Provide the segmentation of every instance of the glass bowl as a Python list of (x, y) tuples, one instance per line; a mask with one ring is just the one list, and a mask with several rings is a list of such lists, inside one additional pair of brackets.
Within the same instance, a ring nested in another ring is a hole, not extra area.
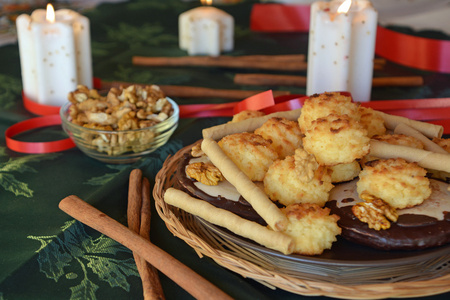
[(118, 164), (131, 163), (156, 150), (165, 144), (178, 126), (179, 114), (179, 106), (171, 99), (167, 98), (173, 108), (173, 114), (167, 119), (153, 126), (140, 129), (130, 130), (113, 130), (115, 131), (93, 129), (80, 126), (71, 122), (69, 112), (69, 108), (72, 104), (69, 102), (62, 106), (60, 110), (60, 114), (63, 129), (70, 137), (81, 151), (90, 157), (106, 163)]

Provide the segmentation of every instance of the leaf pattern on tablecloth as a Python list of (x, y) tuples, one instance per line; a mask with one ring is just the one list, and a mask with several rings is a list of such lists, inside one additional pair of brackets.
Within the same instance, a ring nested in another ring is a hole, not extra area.
[(174, 155), (182, 146), (182, 141), (177, 139), (173, 139), (175, 140), (171, 140), (166, 144), (155, 152), (151, 154), (149, 158), (142, 160), (143, 168), (147, 168), (151, 174), (155, 174), (161, 169), (164, 162), (169, 155)]
[[(93, 237), (86, 232), (84, 225), (77, 221), (68, 221), (61, 227), (62, 233), (60, 236), (55, 235), (51, 236), (28, 236), (29, 239), (40, 241), (41, 245), (37, 252), (40, 271), (44, 273), (46, 277), (57, 282), (62, 277), (74, 280), (81, 278), (78, 284), (70, 287), (71, 293), (71, 299), (77, 300), (92, 299), (96, 299), (96, 292), (100, 287), (92, 281), (91, 276), (97, 275), (100, 280), (106, 282), (112, 287), (119, 287), (129, 292), (130, 286), (127, 280), (128, 276), (139, 276), (133, 258), (130, 258), (131, 251), (126, 248), (115, 241), (103, 235), (96, 238)], [(126, 259), (121, 259), (119, 253), (124, 253), (128, 254)], [(82, 274), (79, 275), (81, 266)]]
[(5, 74), (0, 74), (0, 108), (7, 109), (11, 107), (16, 103), (17, 99), (17, 95), (20, 95), (22, 87), (21, 82), (19, 79), (9, 76), (3, 75)]
[[(0, 183), (1, 187), (5, 190), (13, 193), (17, 196), (24, 196), (29, 198), (33, 196), (33, 190), (29, 188), (28, 184), (19, 180), (11, 173), (14, 172), (23, 173), (28, 172), (37, 173), (37, 171), (33, 168), (26, 164), (33, 162), (41, 162), (41, 161), (54, 159), (61, 155), (56, 153), (50, 153), (52, 154), (27, 155), (22, 157), (14, 158), (9, 158), (9, 160), (5, 162), (0, 162)], [(6, 156), (6, 147), (0, 147), (0, 157)]]
[[(151, 171), (153, 173), (157, 173), (168, 156), (176, 153), (182, 146), (182, 140), (169, 140), (168, 142), (156, 151), (143, 158), (134, 164), (132, 168), (146, 168), (147, 165), (150, 165)], [(85, 184), (95, 186), (103, 186), (116, 177), (118, 173), (130, 167), (127, 165), (105, 165), (109, 168), (119, 172), (106, 173), (100, 176), (90, 178)]]
[[(113, 172), (115, 173), (105, 173), (104, 175), (90, 178), (85, 184), (96, 186), (102, 186), (109, 182), (110, 180), (114, 179), (117, 174), (117, 172)], [(106, 165), (109, 169), (121, 171), (127, 168), (129, 166), (125, 165)]]
[(163, 26), (157, 23), (146, 23), (142, 25), (138, 26), (133, 26), (119, 21), (117, 29), (111, 27), (107, 28), (107, 36), (116, 41), (128, 44), (130, 48), (138, 47), (143, 46), (158, 46), (164, 44), (174, 44), (178, 43), (178, 36), (170, 34), (165, 33), (165, 30)]

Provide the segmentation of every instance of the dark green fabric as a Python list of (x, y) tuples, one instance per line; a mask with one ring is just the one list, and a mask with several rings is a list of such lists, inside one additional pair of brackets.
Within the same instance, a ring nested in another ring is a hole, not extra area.
[[(152, 183), (165, 158), (201, 137), (201, 129), (226, 122), (229, 118), (223, 118), (181, 119), (177, 130), (168, 143), (157, 151), (131, 165), (110, 165), (93, 160), (75, 149), (58, 153), (39, 155), (26, 155), (7, 150), (3, 134), (0, 141), (0, 300), (25, 299), (142, 299), (141, 283), (130, 251), (112, 240), (77, 222), (57, 208), (59, 201), (68, 195), (75, 194), (125, 225), (128, 181), (130, 170), (140, 168)], [(167, 67), (149, 68), (132, 66), (131, 59), (132, 55), (155, 56), (182, 56), (187, 54), (178, 48), (178, 15), (199, 3), (176, 0), (155, 1), (138, 0), (114, 4), (103, 4), (82, 14), (90, 18), (94, 75), (106, 81), (111, 80), (157, 84), (189, 85), (215, 88), (256, 89), (249, 86), (235, 86), (232, 76), (237, 72), (254, 72), (247, 70), (236, 70), (224, 68), (174, 68)], [(208, 279), (235, 299), (304, 299), (309, 298), (278, 290), (273, 290), (219, 266), (209, 258), (199, 258), (191, 248), (170, 233), (154, 210), (153, 213), (151, 236), (154, 243)], [(308, 35), (296, 33), (259, 33), (250, 31), (249, 22), (252, 0), (221, 7), (236, 19), (235, 48), (229, 55), (262, 54), (283, 54), (306, 53)], [(0, 131), (4, 132), (12, 124), (35, 116), (24, 109), (21, 99), (21, 82), (18, 46), (14, 44), (0, 47)], [(414, 70), (389, 63), (384, 71), (377, 71), (376, 75), (423, 75), (426, 83), (425, 87), (409, 88), (377, 88), (373, 90), (373, 99), (400, 99), (450, 97), (450, 75)], [(65, 135), (58, 126), (19, 136), (21, 140), (35, 141), (59, 139)], [(188, 299), (191, 297), (165, 276), (160, 276), (167, 299)], [(174, 99), (180, 104), (215, 102), (226, 102), (226, 99)], [(293, 93), (305, 93), (304, 88), (274, 87), (266, 86), (259, 89), (288, 89)], [(445, 294), (428, 299), (444, 299), (450, 296)]]

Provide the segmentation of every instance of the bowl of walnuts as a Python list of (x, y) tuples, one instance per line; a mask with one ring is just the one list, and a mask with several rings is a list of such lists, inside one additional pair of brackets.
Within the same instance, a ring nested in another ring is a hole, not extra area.
[(103, 162), (116, 164), (131, 163), (154, 151), (166, 143), (177, 127), (179, 118), (179, 107), (173, 100), (165, 96), (157, 85), (131, 85), (127, 87), (111, 88), (105, 97), (100, 95), (98, 91), (79, 85), (75, 91), (68, 93), (69, 102), (61, 107), (60, 112), (63, 128), (80, 150), (90, 157)]

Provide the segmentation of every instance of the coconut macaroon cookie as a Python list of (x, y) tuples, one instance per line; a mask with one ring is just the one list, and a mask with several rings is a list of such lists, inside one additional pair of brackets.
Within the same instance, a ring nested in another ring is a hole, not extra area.
[(289, 155), (294, 155), (295, 149), (302, 147), (302, 134), (300, 130), (298, 122), (289, 120), (282, 118), (274, 117), (265, 122), (262, 126), (253, 132), (260, 135), (267, 140), (271, 140), (272, 142), (271, 147), (278, 153), (278, 157), (282, 159)]
[(248, 176), (251, 181), (262, 181), (269, 167), (278, 156), (278, 155), (271, 147), (271, 141), (264, 139), (262, 136), (252, 133), (243, 132), (245, 133), (237, 133), (226, 136), (219, 141), (218, 144), (227, 156)]
[(285, 213), (288, 219), (288, 223), (287, 227), (283, 232), (290, 236), (294, 239), (295, 245), (293, 253), (304, 255), (321, 255), (325, 249), (331, 249), (332, 243), (337, 240), (336, 236), (341, 234), (341, 229), (337, 224), (339, 217), (336, 215), (330, 215), (330, 208), (322, 208), (315, 204), (292, 204), (281, 210)]
[(264, 116), (265, 114), (264, 112), (252, 110), (245, 110), (233, 115), (231, 122), (239, 122), (247, 119), (259, 117)]
[(286, 206), (295, 203), (313, 203), (320, 206), (324, 206), (329, 197), (329, 191), (334, 187), (331, 183), (331, 177), (329, 169), (324, 166), (318, 165), (313, 156), (307, 153), (302, 149), (297, 149), (294, 156), (288, 156), (283, 160), (276, 160), (269, 168), (264, 178), (264, 190), (272, 201), (277, 201)]
[(360, 121), (359, 104), (352, 102), (350, 97), (341, 94), (336, 92), (330, 93), (316, 94), (309, 97), (303, 104), (301, 114), (298, 120), (301, 129), (303, 133), (310, 128), (314, 120), (325, 117), (331, 114), (342, 115), (346, 115), (355, 120)]
[(358, 176), (361, 170), (361, 167), (358, 161), (354, 160), (356, 161), (349, 163), (338, 164), (333, 166), (328, 167), (331, 169), (331, 179), (332, 183), (337, 183), (344, 182), (352, 180)]
[(370, 140), (367, 136), (367, 132), (359, 122), (346, 115), (341, 115), (331, 114), (327, 116), (313, 121), (310, 129), (306, 130), (303, 140), (303, 146), (306, 151), (314, 155), (318, 163), (330, 166), (343, 163), (350, 163), (365, 156), (369, 152), (370, 148), (369, 144)]
[(441, 147), (445, 150), (450, 153), (450, 139), (440, 138), (433, 138), (432, 141)]
[(384, 120), (380, 114), (378, 114), (371, 108), (360, 106), (359, 108), (360, 118), (360, 122), (362, 125), (367, 131), (367, 136), (371, 137), (375, 135), (382, 135), (386, 133), (386, 128), (384, 124)]
[(392, 207), (398, 209), (412, 207), (420, 204), (431, 195), (430, 181), (425, 176), (427, 171), (413, 162), (409, 162), (399, 157), (394, 159), (383, 159), (377, 160), (367, 163), (363, 170), (359, 173), (359, 180), (357, 184), (357, 191), (360, 196), (364, 193), (374, 196), (381, 199), (387, 203)]

